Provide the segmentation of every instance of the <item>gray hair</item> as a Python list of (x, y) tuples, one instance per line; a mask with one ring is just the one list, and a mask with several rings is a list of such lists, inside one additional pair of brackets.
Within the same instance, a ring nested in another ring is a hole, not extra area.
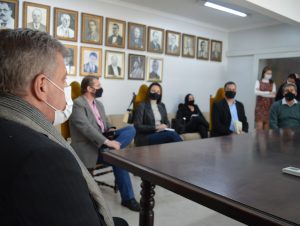
[(10, 93), (20, 95), (24, 95), (26, 89), (38, 74), (44, 74), (51, 78), (54, 74), (56, 70), (57, 58), (57, 54), (61, 54), (65, 58), (68, 53), (67, 49), (58, 41), (47, 33), (28, 29), (5, 29), (0, 31), (0, 93)]
[(297, 86), (295, 84), (291, 83), (288, 83), (284, 85), (282, 90), (283, 94), (285, 90), (290, 87), (293, 87), (297, 93)]

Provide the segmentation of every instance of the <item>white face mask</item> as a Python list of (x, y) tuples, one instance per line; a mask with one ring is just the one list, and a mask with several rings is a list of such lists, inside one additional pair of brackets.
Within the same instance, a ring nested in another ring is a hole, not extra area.
[(272, 78), (272, 74), (265, 74), (264, 78), (268, 80), (270, 80)]
[(71, 114), (72, 113), (73, 103), (71, 96), (71, 87), (69, 86), (65, 87), (64, 90), (62, 89), (52, 81), (51, 80), (47, 78), (47, 80), (51, 83), (62, 92), (64, 92), (65, 97), (66, 101), (66, 106), (64, 110), (60, 110), (56, 108), (47, 102), (45, 100), (45, 103), (55, 111), (55, 115), (53, 125), (55, 126), (63, 123), (66, 121), (67, 121)]

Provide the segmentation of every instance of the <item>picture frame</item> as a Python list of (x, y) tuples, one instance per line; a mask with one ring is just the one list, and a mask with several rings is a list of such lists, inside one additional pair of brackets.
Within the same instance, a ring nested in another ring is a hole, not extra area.
[(195, 58), (195, 39), (196, 39), (194, 35), (184, 34), (182, 36), (182, 57)]
[(111, 18), (106, 18), (106, 26), (105, 45), (107, 46), (119, 48), (125, 48), (125, 41), (126, 35), (125, 37), (126, 31), (126, 22), (124, 21)]
[(165, 52), (167, 55), (180, 56), (181, 44), (181, 33), (173, 31), (167, 30), (166, 33), (166, 41)]
[(148, 27), (148, 42), (147, 51), (149, 52), (158, 53), (162, 54), (164, 50), (164, 29), (153, 27)]
[(150, 82), (162, 82), (163, 74), (163, 58), (153, 57), (148, 57), (147, 74), (147, 81)]
[(201, 37), (197, 37), (197, 53), (196, 58), (198, 59), (205, 60), (209, 60), (210, 46), (210, 40), (207, 38)]
[(96, 76), (101, 77), (102, 73), (102, 50), (101, 48), (97, 48), (85, 47), (81, 46), (81, 48), (80, 55), (81, 53), (80, 60), (80, 74), (81, 76), (92, 75)]
[(78, 75), (77, 74), (77, 56), (77, 46), (73, 45), (65, 45), (68, 51), (68, 56), (65, 57), (64, 60), (66, 67), (67, 75), (74, 76)]
[(81, 13), (81, 42), (84, 43), (100, 45), (102, 45), (103, 37), (103, 17), (101, 16), (84, 13)]
[(54, 8), (54, 25), (53, 27), (54, 31), (53, 33), (55, 38), (56, 38), (60, 40), (72, 41), (77, 42), (78, 26), (78, 13), (79, 12), (70, 10), (58, 8)]
[(46, 5), (29, 2), (23, 2), (23, 28), (27, 28), (41, 31), (45, 32), (50, 33), (50, 6)]
[(210, 57), (210, 61), (221, 62), (222, 60), (222, 41), (215, 40), (211, 40)]
[(110, 79), (124, 79), (125, 71), (125, 53), (116, 51), (106, 50), (105, 57), (105, 78)]
[(129, 22), (128, 25), (128, 30), (127, 34), (128, 36), (127, 41), (128, 39), (127, 48), (129, 49), (136, 50), (145, 51), (146, 47), (146, 26), (142, 24), (140, 24)]
[(146, 66), (146, 56), (144, 55), (129, 54), (128, 57), (128, 79), (131, 80), (145, 80)]
[(19, 6), (19, 1), (17, 0), (7, 0), (3, 1), (0, 1), (0, 8), (3, 12), (4, 17), (1, 16), (0, 19), (0, 29), (14, 29), (18, 28), (18, 24)]

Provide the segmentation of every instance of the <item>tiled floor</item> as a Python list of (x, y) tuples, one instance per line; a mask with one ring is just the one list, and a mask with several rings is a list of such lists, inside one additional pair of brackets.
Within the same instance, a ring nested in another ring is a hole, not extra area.
[[(241, 226), (245, 225), (238, 222), (218, 213), (169, 191), (161, 187), (156, 186), (155, 191), (155, 203), (154, 212), (155, 216), (154, 221), (155, 226)], [(115, 194), (111, 188), (101, 186), (101, 189), (107, 201), (113, 216), (118, 216), (126, 219), (130, 226), (138, 226), (139, 213), (131, 211), (120, 205), (121, 201), (119, 193)], [(131, 176), (137, 201), (140, 201), (140, 177)], [(101, 179), (112, 184), (113, 182), (113, 174), (108, 174), (101, 177)]]

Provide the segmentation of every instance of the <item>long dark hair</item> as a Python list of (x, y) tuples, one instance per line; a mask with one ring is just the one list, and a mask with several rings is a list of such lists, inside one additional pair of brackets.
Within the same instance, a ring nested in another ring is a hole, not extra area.
[(190, 93), (186, 95), (184, 100), (184, 104), (187, 105), (188, 105), (189, 99), (190, 94), (191, 95), (194, 96)]
[[(263, 79), (265, 74), (268, 70), (272, 71), (272, 68), (269, 66), (265, 66), (262, 71), (261, 77), (261, 81)], [(275, 82), (271, 79), (268, 81), (271, 83)]]
[(157, 103), (161, 103), (162, 95), (162, 88), (160, 84), (156, 82), (155, 82), (151, 84), (150, 85), (147, 91), (147, 97), (146, 99), (149, 103), (150, 101), (150, 91), (153, 86), (158, 86), (160, 89), (160, 97), (157, 101)]

